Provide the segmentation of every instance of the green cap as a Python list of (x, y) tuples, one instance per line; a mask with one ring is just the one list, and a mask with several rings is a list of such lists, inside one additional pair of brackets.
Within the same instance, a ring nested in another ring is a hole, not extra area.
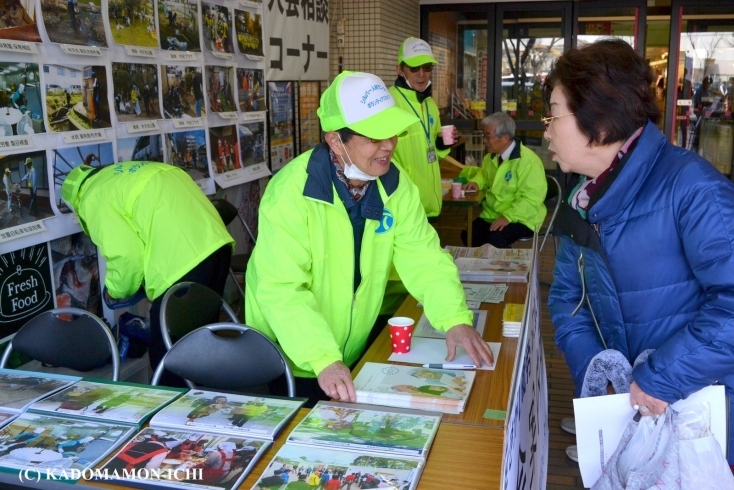
[(400, 134), (418, 120), (415, 116), (398, 107), (382, 80), (377, 76), (367, 73), (344, 71), (336, 77), (330, 86), (323, 92), (317, 112), (323, 131), (334, 131), (346, 128), (372, 139), (386, 139)]
[(397, 58), (398, 64), (404, 63), (409, 66), (415, 67), (430, 63), (433, 64), (438, 64), (433, 55), (432, 50), (429, 44), (421, 39), (410, 37), (403, 42), (398, 52), (398, 56)]
[(32, 164), (32, 159), (31, 157), (27, 157), (25, 161), (26, 164)]
[(67, 205), (71, 209), (75, 211), (76, 202), (79, 190), (82, 184), (89, 175), (96, 168), (86, 165), (80, 165), (72, 170), (67, 176), (62, 185), (62, 199)]

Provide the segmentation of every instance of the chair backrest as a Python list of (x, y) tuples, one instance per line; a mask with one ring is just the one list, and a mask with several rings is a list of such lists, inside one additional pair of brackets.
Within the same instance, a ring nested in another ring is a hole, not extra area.
[[(234, 323), (220, 322), (196, 329), (179, 340), (166, 354), (156, 369), (151, 384), (157, 386), (164, 369), (184, 379), (189, 387), (193, 389), (197, 385), (201, 387), (233, 391), (241, 391), (270, 382), (282, 375), (286, 376), (289, 397), (295, 397), (295, 383), (292, 372), (281, 349), (269, 338), (260, 332), (245, 325)], [(217, 332), (227, 332), (226, 336), (217, 334)]]
[(220, 321), (220, 311), (224, 310), (232, 322), (238, 323), (237, 316), (219, 294), (206, 286), (191, 282), (181, 282), (170, 288), (163, 297), (160, 310), (160, 324), (162, 337), (167, 350), (170, 350), (174, 341), (200, 327)]
[(78, 308), (58, 308), (41, 313), (25, 323), (8, 344), (0, 362), (0, 368), (4, 368), (13, 349), (31, 358), (53, 366), (63, 367), (79, 371), (88, 371), (101, 367), (111, 356), (113, 368), (113, 380), (117, 381), (119, 377), (119, 354), (115, 340), (109, 328), (101, 319), (89, 312)]
[(257, 242), (253, 233), (234, 205), (225, 199), (212, 199), (211, 201), (225, 225), (229, 225), (235, 218), (238, 218), (246, 231), (253, 244)]
[(551, 218), (545, 231), (539, 250), (542, 250), (547, 240), (548, 236), (552, 234), (553, 225), (562, 201), (562, 193), (559, 181), (554, 177), (550, 175), (546, 175), (547, 185), (546, 203), (551, 200), (555, 200), (555, 202)]

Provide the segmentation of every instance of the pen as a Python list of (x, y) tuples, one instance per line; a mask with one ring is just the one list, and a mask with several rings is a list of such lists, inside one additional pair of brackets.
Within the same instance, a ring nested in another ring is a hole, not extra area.
[(478, 367), (473, 364), (453, 364), (447, 363), (449, 364), (423, 364), (423, 368), (442, 369), (451, 369), (468, 370), (475, 369)]

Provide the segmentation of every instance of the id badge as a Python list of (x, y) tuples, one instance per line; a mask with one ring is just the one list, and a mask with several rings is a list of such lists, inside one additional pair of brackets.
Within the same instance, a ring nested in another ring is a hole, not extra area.
[(435, 150), (431, 148), (431, 149), (428, 150), (427, 155), (428, 163), (435, 163), (437, 159)]

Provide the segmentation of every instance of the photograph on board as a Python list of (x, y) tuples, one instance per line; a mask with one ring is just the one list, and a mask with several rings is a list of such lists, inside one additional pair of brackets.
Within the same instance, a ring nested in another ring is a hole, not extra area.
[(238, 145), (235, 125), (230, 125), (226, 126), (209, 128), (210, 144), (210, 156), (214, 172), (218, 174), (242, 168), (239, 159)]
[(101, 142), (75, 147), (63, 147), (52, 150), (50, 155), (52, 167), (54, 187), (54, 198), (55, 206), (61, 214), (67, 214), (72, 212), (62, 200), (61, 187), (66, 177), (72, 170), (80, 165), (84, 164), (95, 167), (110, 165), (114, 163), (112, 142)]
[(103, 315), (97, 249), (90, 237), (82, 232), (52, 240), (50, 244), (54, 278), (56, 303), (57, 307), (71, 307), (80, 308), (100, 317)]
[(262, 18), (260, 14), (244, 10), (235, 9), (235, 28), (238, 46), (240, 53), (247, 56), (259, 57), (263, 57), (262, 26)]
[(0, 39), (4, 39), (38, 43), (42, 41), (38, 29), (35, 9), (37, 3), (33, 0), (8, 0), (0, 5)]
[(237, 68), (236, 73), (237, 78), (238, 100), (240, 110), (244, 112), (266, 111), (265, 98), (264, 71), (259, 69)]
[(268, 89), (270, 110), (269, 115), (270, 119), (269, 136), (271, 171), (275, 172), (287, 164), (295, 156), (294, 103), (293, 82), (268, 82)]
[(0, 168), (3, 173), (3, 205), (0, 205), (0, 229), (13, 227), (53, 216), (54, 214), (50, 204), (49, 193), (49, 181), (46, 162), (46, 150), (7, 155), (0, 155)]
[(117, 139), (117, 163), (131, 161), (145, 161), (164, 162), (162, 136), (158, 134), (143, 135)]
[(124, 45), (155, 48), (159, 47), (157, 30), (155, 24), (154, 0), (110, 0), (108, 7), (109, 22), (113, 40), (118, 44)]
[(165, 134), (165, 140), (167, 155), (168, 155), (167, 162), (182, 169), (188, 173), (194, 181), (210, 178), (210, 174), (206, 142), (206, 135), (204, 129), (198, 129)]
[(138, 63), (118, 63), (112, 62), (112, 71), (113, 87), (115, 95), (114, 99), (115, 111), (119, 122), (124, 122), (161, 119), (158, 90), (158, 65)]
[(161, 48), (165, 50), (187, 51), (200, 52), (198, 13), (198, 2), (190, 0), (175, 1), (167, 0), (158, 0), (158, 29)]
[(43, 117), (39, 71), (39, 65), (34, 63), (18, 62), (0, 62), (0, 137), (6, 136), (25, 135), (45, 132)]
[(46, 113), (49, 130), (53, 132), (62, 132), (111, 127), (111, 119), (107, 94), (108, 84), (106, 68), (101, 65), (42, 65), (45, 79), (45, 89)]
[(51, 42), (55, 43), (88, 46), (107, 47), (108, 43), (106, 38), (102, 12), (102, 0), (87, 0), (83, 1), (75, 0), (41, 0), (41, 10), (44, 26)]
[(299, 81), (298, 85), (299, 127), (299, 139), (300, 141), (299, 154), (313, 148), (321, 142), (321, 132), (319, 119), (317, 115), (317, 110), (319, 106), (320, 94), (320, 82), (316, 81)]
[(265, 135), (265, 121), (258, 121), (238, 125), (238, 130), (240, 153), (240, 160), (243, 167), (248, 167), (254, 165), (265, 163), (265, 150), (266, 146)]
[(206, 49), (215, 53), (234, 53), (232, 37), (232, 18), (229, 8), (224, 6), (202, 1), (202, 5), (203, 13), (202, 22), (204, 33), (204, 41)]
[(206, 111), (203, 102), (203, 94), (201, 86), (202, 76), (200, 66), (162, 65), (162, 87), (163, 113), (165, 119), (174, 119), (206, 116)]
[(237, 111), (234, 98), (234, 89), (233, 85), (235, 68), (224, 66), (213, 66), (206, 65), (207, 89), (211, 112), (232, 112)]

